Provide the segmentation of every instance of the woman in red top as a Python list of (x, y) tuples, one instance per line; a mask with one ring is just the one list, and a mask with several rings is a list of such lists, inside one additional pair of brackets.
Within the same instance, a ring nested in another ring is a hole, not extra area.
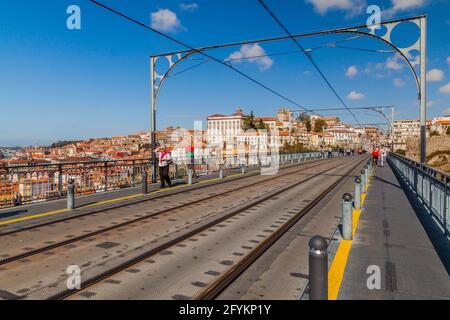
[(372, 152), (373, 162), (376, 167), (378, 164), (378, 158), (380, 157), (380, 153), (378, 149), (379, 148), (375, 148), (375, 150), (374, 148)]

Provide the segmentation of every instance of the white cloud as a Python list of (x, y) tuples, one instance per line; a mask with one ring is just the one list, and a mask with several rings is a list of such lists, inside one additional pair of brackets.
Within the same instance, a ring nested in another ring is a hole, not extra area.
[(428, 71), (426, 75), (426, 77), (427, 81), (434, 82), (442, 81), (444, 77), (444, 73), (442, 70), (438, 69), (433, 69), (429, 71)]
[(400, 58), (400, 56), (398, 55), (396, 55), (392, 58), (388, 58), (385, 65), (386, 67), (386, 68), (394, 70), (401, 70), (404, 66), (405, 65), (399, 62)]
[(447, 84), (439, 88), (439, 92), (447, 94), (450, 94), (450, 83)]
[(425, 0), (391, 0), (392, 6), (390, 9), (384, 11), (383, 13), (385, 16), (390, 17), (395, 14), (401, 11), (406, 11), (412, 9), (416, 9), (425, 5), (427, 1)]
[(403, 87), (405, 85), (405, 81), (403, 79), (399, 78), (395, 78), (393, 81), (394, 85), (397, 87)]
[(247, 61), (251, 63), (255, 63), (259, 65), (260, 70), (265, 70), (271, 67), (273, 63), (272, 59), (266, 56), (266, 51), (258, 44), (257, 43), (250, 45), (251, 44), (246, 44), (241, 47), (239, 51), (234, 51), (236, 52), (231, 53), (228, 59), (236, 61), (233, 62), (239, 62), (243, 59), (248, 58)]
[(315, 11), (324, 16), (328, 11), (335, 10), (343, 10), (347, 11), (347, 16), (349, 17), (358, 14), (362, 13), (364, 8), (365, 8), (366, 4), (365, 0), (305, 0), (305, 2), (313, 5)]
[(448, 109), (444, 109), (442, 112), (443, 115), (450, 115), (450, 108), (446, 108)]
[(446, 58), (448, 64), (450, 65), (450, 56), (448, 58), (447, 56), (447, 60)]
[(361, 93), (359, 93), (355, 91), (351, 91), (347, 96), (347, 99), (352, 100), (360, 100), (365, 98), (365, 95)]
[(357, 75), (358, 71), (357, 67), (353, 65), (349, 67), (346, 72), (346, 76), (349, 77), (353, 77)]
[(151, 24), (152, 28), (160, 31), (169, 32), (173, 32), (178, 30), (182, 26), (176, 14), (168, 9), (160, 9), (156, 12), (151, 13)]
[(187, 11), (191, 12), (196, 10), (200, 7), (199, 6), (198, 4), (194, 2), (195, 3), (180, 3), (180, 5), (179, 5), (181, 10)]

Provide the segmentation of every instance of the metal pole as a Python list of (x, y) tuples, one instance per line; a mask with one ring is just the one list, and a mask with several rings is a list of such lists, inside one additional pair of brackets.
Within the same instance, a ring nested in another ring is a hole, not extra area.
[(147, 182), (148, 176), (147, 172), (144, 172), (142, 176), (142, 194), (147, 194), (148, 189), (147, 189), (148, 187)]
[(219, 174), (219, 179), (223, 179), (223, 167), (224, 166), (220, 165)]
[(352, 198), (351, 194), (347, 193), (346, 192), (343, 196), (342, 211), (342, 236), (344, 240), (352, 240), (353, 219), (352, 218)]
[(361, 181), (361, 193), (365, 193), (366, 189), (365, 191), (365, 170), (362, 170), (360, 171), (361, 175), (360, 177)]
[(364, 168), (365, 172), (364, 187), (366, 191), (366, 187), (368, 183), (369, 174), (368, 165), (365, 165)]
[(354, 205), (355, 209), (361, 209), (361, 179), (358, 177), (355, 178), (354, 201)]
[(67, 190), (68, 191), (67, 196), (67, 209), (72, 210), (73, 210), (75, 205), (75, 201), (74, 197), (75, 189), (74, 180), (69, 178)]
[(154, 69), (155, 59), (152, 55), (150, 58), (150, 93), (151, 115), (151, 121), (150, 132), (151, 146), (152, 168), (152, 183), (156, 183), (156, 155), (155, 151), (156, 147), (156, 108), (154, 80)]
[(245, 174), (245, 166), (246, 165), (242, 164), (241, 173), (244, 174)]
[(391, 124), (391, 152), (394, 152), (394, 107), (392, 107), (391, 110), (392, 121)]
[(328, 245), (326, 239), (321, 236), (315, 236), (310, 239), (309, 245), (310, 249), (309, 254), (309, 290), (310, 300), (328, 300), (328, 260), (327, 249)]
[(420, 91), (419, 95), (420, 103), (420, 162), (424, 164), (426, 163), (426, 17), (424, 16), (420, 18), (420, 82)]
[(193, 172), (192, 168), (189, 168), (188, 171), (188, 183), (190, 186), (193, 182)]

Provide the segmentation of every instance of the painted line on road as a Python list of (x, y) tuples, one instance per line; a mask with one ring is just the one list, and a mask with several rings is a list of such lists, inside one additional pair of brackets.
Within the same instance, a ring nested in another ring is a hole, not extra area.
[[(352, 244), (352, 240), (341, 240), (330, 268), (328, 274), (328, 300), (337, 300), (339, 293), (340, 287), (342, 282), (348, 259)], [(353, 209), (352, 216), (352, 229), (353, 239), (356, 232), (359, 220), (361, 215), (362, 209)], [(361, 208), (363, 207), (366, 197), (369, 184), (367, 184), (366, 193), (361, 195)]]

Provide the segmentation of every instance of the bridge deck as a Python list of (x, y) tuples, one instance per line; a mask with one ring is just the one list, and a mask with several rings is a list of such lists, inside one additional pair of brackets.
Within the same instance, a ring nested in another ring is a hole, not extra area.
[[(429, 228), (433, 223), (428, 213), (417, 203), (410, 204), (406, 193), (389, 165), (375, 169), (371, 179), (369, 189), (354, 239), (352, 244), (338, 298), (343, 299), (450, 299), (450, 278), (443, 263), (436, 250), (436, 239), (440, 240), (439, 246), (447, 245), (448, 252), (448, 239), (435, 229), (432, 237), (434, 245), (429, 237)], [(381, 290), (369, 290), (367, 286), (367, 280), (372, 273), (367, 273), (367, 268), (372, 265), (379, 266), (381, 273)]]

